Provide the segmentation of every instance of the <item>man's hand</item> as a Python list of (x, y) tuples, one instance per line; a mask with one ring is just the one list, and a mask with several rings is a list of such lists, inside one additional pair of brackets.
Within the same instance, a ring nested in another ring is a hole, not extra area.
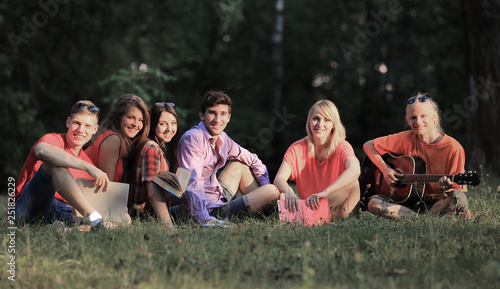
[(106, 173), (94, 166), (92, 166), (90, 170), (88, 172), (90, 176), (94, 178), (93, 183), (94, 186), (97, 186), (97, 192), (103, 191), (107, 191), (108, 189), (109, 182), (110, 182), (108, 177)]
[(390, 185), (391, 185), (398, 181), (399, 179), (399, 178), (403, 177), (403, 174), (400, 173), (393, 169), (389, 167), (388, 167), (385, 172), (383, 172), (384, 177), (386, 182)]
[(445, 176), (443, 176), (439, 181), (439, 189), (440, 187), (441, 191), (446, 192), (452, 190), (453, 186), (453, 184), (449, 178)]

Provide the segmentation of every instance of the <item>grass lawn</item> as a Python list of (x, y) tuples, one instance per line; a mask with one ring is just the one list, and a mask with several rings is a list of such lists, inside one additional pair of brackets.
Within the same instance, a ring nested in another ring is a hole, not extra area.
[[(390, 221), (363, 211), (360, 217), (318, 227), (303, 227), (279, 223), (275, 218), (244, 220), (232, 229), (202, 228), (193, 223), (171, 232), (155, 220), (135, 222), (129, 227), (91, 232), (65, 231), (46, 225), (19, 227), (15, 232), (14, 246), (9, 235), (5, 195), (1, 198), (0, 223), (4, 231), (0, 256), (0, 288), (263, 288), (500, 288), (500, 195), (497, 191), (498, 181), (483, 175), (483, 183), (468, 193), (473, 218), (467, 221), (462, 218), (421, 216), (400, 221)], [(10, 280), (9, 264), (11, 256), (15, 256), (15, 281)], [(15, 254), (8, 253), (14, 247)]]

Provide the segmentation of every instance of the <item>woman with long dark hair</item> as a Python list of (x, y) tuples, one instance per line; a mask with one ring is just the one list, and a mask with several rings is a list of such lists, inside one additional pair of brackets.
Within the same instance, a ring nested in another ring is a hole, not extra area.
[(123, 174), (124, 170), (123, 161), (131, 156), (137, 145), (143, 143), (147, 136), (149, 129), (150, 114), (149, 109), (143, 100), (138, 96), (131, 94), (125, 94), (116, 101), (94, 137), (91, 144), (85, 151), (97, 167), (107, 173), (109, 179), (115, 182), (123, 182)]
[(130, 185), (129, 204), (130, 209), (138, 210), (141, 213), (146, 213), (152, 209), (159, 219), (163, 223), (168, 227), (174, 227), (168, 208), (169, 205), (166, 199), (166, 192), (159, 186), (153, 183), (152, 180), (160, 171), (174, 171), (177, 167), (177, 161), (176, 154), (179, 137), (178, 130), (178, 116), (175, 108), (175, 104), (168, 102), (157, 102), (151, 109), (151, 124), (148, 139), (139, 147), (138, 152), (132, 164), (130, 174), (127, 178)]

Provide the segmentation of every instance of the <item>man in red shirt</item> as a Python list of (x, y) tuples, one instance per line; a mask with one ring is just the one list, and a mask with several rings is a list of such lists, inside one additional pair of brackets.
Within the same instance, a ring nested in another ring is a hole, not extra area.
[(50, 133), (45, 135), (32, 147), (19, 176), (16, 187), (16, 198), (15, 211), (16, 223), (32, 223), (41, 220), (51, 222), (55, 220), (71, 221), (73, 219), (71, 213), (73, 207), (85, 216), (92, 226), (97, 225), (103, 217), (90, 205), (76, 181), (76, 177), (92, 178), (99, 190), (106, 190), (110, 180), (105, 173), (93, 165), (87, 155), (83, 152), (82, 148), (97, 131), (98, 125), (99, 109), (91, 101), (77, 101), (73, 106), (70, 115), (66, 121), (67, 133)]

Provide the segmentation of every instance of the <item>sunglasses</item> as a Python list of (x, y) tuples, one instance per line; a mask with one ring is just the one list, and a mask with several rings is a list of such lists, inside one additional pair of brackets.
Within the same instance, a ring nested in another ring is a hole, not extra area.
[(421, 96), (417, 98), (417, 97), (413, 96), (415, 97), (410, 97), (407, 102), (410, 105), (414, 103), (417, 99), (421, 102), (427, 102), (429, 99), (429, 97), (425, 96)]
[(168, 106), (175, 107), (175, 104), (171, 102), (158, 102), (154, 105), (157, 106), (161, 107)]
[(100, 110), (97, 106), (91, 105), (86, 104), (81, 102), (76, 102), (78, 103), (75, 103), (72, 109), (73, 110), (81, 110), (87, 107), (90, 112), (95, 114), (99, 112)]

